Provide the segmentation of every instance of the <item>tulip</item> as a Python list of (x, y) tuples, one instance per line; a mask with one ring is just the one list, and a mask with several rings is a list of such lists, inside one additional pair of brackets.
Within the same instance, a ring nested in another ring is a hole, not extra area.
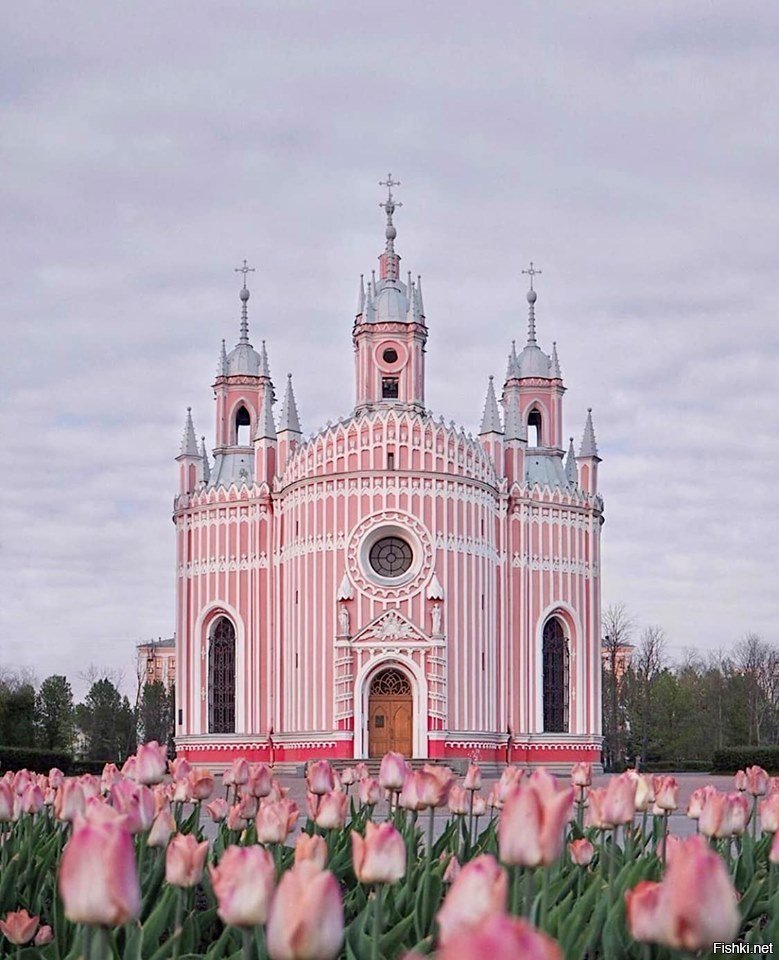
[(266, 797), (270, 801), (277, 801), (285, 798), (289, 792), (289, 788), (283, 788), (274, 780), (272, 780), (270, 786), (270, 790)]
[(736, 892), (722, 858), (709, 848), (703, 837), (693, 836), (678, 845), (669, 861), (664, 879), (659, 885), (645, 880), (626, 894), (628, 924), (633, 938), (640, 941), (654, 943), (690, 952), (711, 948), (714, 942), (733, 942), (741, 924)]
[(219, 797), (205, 805), (205, 809), (213, 822), (221, 822), (226, 818), (229, 808), (227, 802), (224, 798)]
[(485, 814), (487, 809), (487, 801), (482, 795), (474, 795), (472, 799), (472, 812), (474, 817), (479, 818)]
[(762, 832), (773, 834), (779, 832), (779, 793), (771, 793), (765, 799), (761, 801), (759, 807), (760, 824)]
[(100, 779), (100, 792), (103, 794), (108, 794), (112, 786), (117, 782), (123, 778), (115, 763), (105, 763)]
[(273, 787), (273, 776), (271, 771), (267, 764), (263, 763), (258, 763), (249, 765), (248, 778), (246, 787), (251, 794), (259, 799), (267, 797), (271, 794)]
[(418, 774), (414, 771), (410, 771), (407, 776), (397, 799), (398, 806), (406, 810), (417, 811), (425, 808), (421, 802), (418, 793)]
[(664, 812), (668, 812), (676, 810), (678, 806), (678, 798), (679, 786), (677, 780), (672, 776), (654, 777), (655, 804)]
[(745, 831), (750, 817), (750, 805), (745, 793), (733, 793), (727, 794), (724, 814), (719, 833), (722, 837), (741, 836)]
[(487, 917), (484, 923), (464, 931), (454, 940), (446, 944), (436, 955), (439, 960), (508, 960), (562, 960), (563, 954), (557, 943), (546, 934), (520, 919), (502, 914), (495, 913)]
[(117, 811), (125, 816), (128, 829), (133, 833), (144, 832), (150, 828), (154, 818), (155, 803), (153, 794), (149, 787), (137, 784), (129, 780), (125, 780), (115, 784), (111, 789), (111, 798), (113, 805)]
[(332, 792), (335, 788), (335, 775), (332, 767), (327, 760), (318, 760), (309, 763), (306, 773), (306, 778), (308, 787), (308, 791), (312, 794), (319, 796)]
[(246, 794), (240, 797), (238, 804), (240, 809), (241, 817), (246, 820), (254, 820), (258, 812), (259, 806), (259, 799), (251, 794)]
[(503, 808), (503, 802), (500, 796), (500, 788), (498, 783), (494, 783), (486, 800), (486, 804), (495, 811)]
[(174, 803), (184, 803), (189, 802), (190, 797), (189, 782), (188, 778), (177, 781), (173, 781), (174, 786), (172, 799)]
[(497, 798), (501, 806), (505, 802), (506, 798), (513, 787), (521, 781), (525, 773), (525, 771), (515, 766), (508, 766), (503, 770), (497, 785)]
[(705, 805), (709, 797), (712, 793), (716, 793), (716, 789), (711, 785), (707, 785), (693, 791), (690, 797), (687, 810), (687, 815), (690, 819), (699, 820)]
[(449, 790), (448, 803), (448, 807), (451, 813), (457, 815), (463, 815), (469, 813), (470, 807), (470, 800), (467, 789), (454, 784)]
[(447, 802), (451, 779), (435, 775), (427, 769), (412, 772), (410, 776), (414, 779), (414, 790), (419, 804), (418, 809), (434, 808), (442, 806)]
[(358, 762), (354, 768), (358, 782), (370, 778), (370, 772), (367, 764), (363, 762)]
[(748, 781), (745, 770), (739, 770), (734, 776), (734, 785), (736, 790), (742, 792), (747, 790)]
[(448, 793), (451, 786), (455, 781), (455, 775), (449, 767), (425, 763), (422, 769), (423, 772), (432, 776), (438, 783), (442, 798), (439, 806), (445, 805), (448, 797)]
[(55, 817), (59, 820), (65, 822), (72, 822), (77, 815), (83, 815), (85, 807), (85, 800), (83, 790), (78, 780), (66, 779), (57, 791), (54, 806)]
[(226, 824), (228, 829), (232, 831), (241, 831), (247, 827), (247, 821), (243, 815), (241, 803), (237, 803), (229, 808), (226, 818)]
[(8, 913), (0, 922), (0, 930), (9, 942), (17, 946), (21, 946), (28, 943), (34, 938), (39, 926), (39, 917), (30, 915), (27, 910), (23, 909), (18, 911)]
[(381, 761), (378, 780), (382, 788), (391, 792), (398, 792), (403, 788), (406, 776), (409, 769), (407, 762), (401, 754), (394, 752), (389, 752), (383, 756)]
[(187, 778), (189, 798), (194, 801), (208, 800), (213, 792), (215, 782), (212, 774), (207, 770), (200, 770), (192, 769)]
[[(104, 792), (102, 788), (102, 780), (96, 776), (91, 774), (85, 774), (77, 778), (84, 794), (86, 800), (92, 797), (98, 798), (102, 796)], [(120, 782), (123, 778), (118, 774), (116, 782)]]
[(333, 791), (320, 796), (315, 802), (310, 795), (308, 799), (309, 811), (311, 817), (320, 828), (327, 829), (337, 829), (343, 827), (346, 818), (348, 803), (348, 796), (342, 791)]
[(267, 947), (271, 960), (333, 960), (338, 956), (343, 942), (344, 924), (342, 896), (336, 879), (330, 871), (322, 870), (310, 860), (302, 860), (284, 873), (272, 902), (267, 929)]
[(605, 789), (602, 808), (603, 819), (605, 823), (612, 827), (624, 824), (632, 823), (635, 812), (635, 801), (637, 790), (636, 781), (626, 772), (610, 779)]
[(228, 769), (224, 772), (222, 780), (223, 785), (227, 786), (231, 785), (240, 786), (246, 784), (249, 779), (249, 766), (248, 761), (244, 758), (236, 758)]
[(581, 788), (589, 787), (592, 783), (592, 763), (588, 762), (578, 762), (573, 764), (571, 772), (571, 781), (574, 786)]
[(39, 947), (44, 946), (52, 942), (53, 938), (53, 932), (51, 926), (47, 925), (43, 925), (39, 929), (33, 941), (35, 946)]
[(568, 848), (571, 860), (575, 864), (579, 866), (588, 866), (594, 858), (595, 849), (592, 843), (586, 838), (579, 838), (568, 843)]
[(95, 797), (91, 797), (86, 800), (83, 817), (87, 821), (91, 823), (105, 824), (106, 823), (128, 830), (128, 826), (127, 817), (111, 806), (105, 800)]
[(756, 765), (748, 768), (745, 770), (747, 783), (746, 789), (748, 793), (754, 797), (763, 796), (768, 792), (770, 785), (770, 778), (768, 774), (762, 767)]
[(135, 780), (136, 770), (136, 760), (135, 756), (130, 756), (125, 761), (121, 769), (121, 775), (125, 778)]
[(64, 904), (65, 916), (73, 922), (107, 926), (123, 924), (138, 917), (141, 903), (133, 840), (129, 832), (117, 823), (97, 823), (79, 819), (75, 821), (73, 833), (62, 854), (59, 873), (59, 891)]
[(16, 795), (21, 796), (25, 791), (28, 786), (36, 782), (32, 774), (28, 770), (24, 768), (13, 774), (13, 788)]
[(65, 779), (65, 775), (60, 769), (55, 767), (50, 769), (49, 774), (49, 785), (57, 790), (62, 785)]
[(37, 783), (28, 783), (19, 799), (19, 804), (21, 812), (33, 816), (39, 813), (43, 809), (44, 803), (43, 793)]
[(217, 912), (222, 921), (228, 925), (247, 928), (266, 923), (275, 879), (275, 869), (272, 857), (264, 847), (256, 845), (247, 847), (228, 846), (218, 865), (210, 867), (211, 882), (218, 905)]
[(383, 791), (377, 779), (371, 778), (359, 779), (358, 786), (358, 796), (361, 804), (373, 806), (382, 799)]
[(456, 880), (460, 873), (462, 868), (460, 863), (455, 855), (451, 855), (448, 860), (448, 862), (442, 878), (445, 884), (451, 884)]
[(479, 766), (475, 763), (470, 763), (464, 780), (463, 786), (465, 790), (477, 791), (481, 788), (482, 780), (482, 774)]
[(490, 915), (501, 913), (506, 910), (508, 884), (507, 873), (490, 854), (482, 854), (465, 864), (452, 884), (437, 915), (440, 932), (440, 943), (446, 945), (469, 927), (482, 924)]
[(650, 804), (654, 803), (655, 799), (653, 778), (640, 774), (636, 769), (631, 769), (625, 772), (636, 785), (635, 810), (642, 813), (646, 812)]
[(156, 741), (151, 741), (139, 746), (136, 753), (135, 778), (138, 783), (146, 785), (153, 785), (163, 781), (166, 774), (166, 766), (167, 746), (161, 745)]
[(294, 859), (295, 863), (305, 860), (311, 861), (317, 865), (320, 870), (324, 869), (327, 859), (327, 844), (323, 837), (317, 834), (309, 835), (302, 832), (297, 839), (294, 850)]
[(299, 816), (299, 808), (293, 800), (283, 799), (278, 801), (262, 801), (255, 822), (255, 827), (258, 841), (262, 843), (283, 843), (294, 826)]
[(559, 856), (563, 847), (565, 825), (572, 816), (573, 787), (548, 793), (548, 785), (531, 777), (527, 785), (517, 785), (508, 796), (501, 812), (498, 828), (500, 858), (503, 863), (528, 867), (552, 864)]
[(171, 836), (176, 830), (176, 823), (169, 809), (165, 808), (157, 814), (152, 824), (147, 840), (147, 846), (154, 848), (162, 848), (166, 847)]
[(192, 769), (191, 765), (187, 759), (182, 757), (178, 757), (167, 762), (171, 777), (174, 782), (179, 782), (187, 779)]
[(727, 799), (726, 795), (712, 788), (711, 792), (707, 794), (698, 818), (698, 828), (700, 833), (707, 837), (716, 837), (721, 836), (720, 829), (724, 818)]
[(391, 823), (386, 822), (378, 826), (371, 821), (367, 821), (364, 838), (354, 830), (351, 834), (353, 865), (355, 874), (359, 882), (366, 884), (395, 883), (404, 876), (406, 868), (406, 848), (404, 838)]
[(355, 783), (357, 779), (357, 775), (355, 769), (352, 767), (347, 767), (342, 770), (340, 777), (342, 785), (348, 787)]
[(12, 822), (14, 818), (14, 794), (13, 789), (7, 780), (0, 780), (0, 823), (5, 823)]
[(191, 888), (200, 882), (209, 848), (208, 840), (198, 843), (194, 834), (182, 834), (178, 833), (169, 843), (166, 851), (165, 878), (168, 884), (181, 888)]

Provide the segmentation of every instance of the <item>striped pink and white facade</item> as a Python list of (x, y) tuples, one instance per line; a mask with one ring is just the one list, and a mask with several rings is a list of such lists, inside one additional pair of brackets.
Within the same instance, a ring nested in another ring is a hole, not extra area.
[[(254, 354), (245, 328), (236, 350), (222, 358), (214, 387), (217, 399), (215, 463), (196, 445), (189, 417), (180, 460), (180, 481), (174, 516), (177, 540), (177, 745), (179, 753), (199, 762), (222, 763), (238, 752), (255, 759), (356, 758), (368, 756), (368, 703), (372, 678), (389, 665), (403, 673), (411, 684), (413, 707), (412, 752), (415, 758), (465, 757), (551, 764), (600, 759), (600, 535), (603, 505), (597, 490), (598, 455), (589, 417), (580, 455), (564, 461), (562, 422), (563, 385), (555, 352), (550, 360), (535, 344), (535, 316), (525, 352), (511, 355), (500, 407), (490, 383), (480, 437), (476, 439), (430, 415), (424, 404), (424, 358), (427, 328), (419, 281), (400, 282), (388, 209), (387, 249), (380, 259), (380, 276), (362, 290), (354, 327), (356, 401), (352, 414), (303, 442), (290, 381), (278, 423), (272, 414), (273, 392), (265, 352)], [(234, 732), (210, 733), (213, 625), (226, 618), (234, 629)], [(545, 729), (545, 625), (555, 617), (565, 637), (564, 718), (553, 733)], [(398, 577), (381, 576), (371, 564), (371, 546), (386, 536), (402, 540), (410, 550), (411, 564)], [(247, 418), (249, 440), (239, 432)]]

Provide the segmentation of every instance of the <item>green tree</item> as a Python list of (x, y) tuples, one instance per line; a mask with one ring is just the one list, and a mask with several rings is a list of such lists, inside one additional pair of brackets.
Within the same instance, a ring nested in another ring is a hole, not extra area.
[(135, 731), (136, 719), (127, 697), (123, 697), (117, 688), (109, 679), (105, 678), (94, 681), (83, 704), (78, 705), (76, 713), (77, 723), (84, 737), (86, 754), (90, 759), (120, 762), (135, 750), (137, 741)]
[(35, 688), (27, 678), (9, 674), (0, 678), (0, 743), (9, 746), (23, 746), (27, 747), (36, 745), (35, 728)]
[(161, 681), (157, 680), (151, 683), (146, 683), (143, 688), (139, 708), (139, 733), (143, 742), (155, 740), (161, 744), (168, 744), (173, 732), (173, 707), (171, 698)]
[(39, 746), (53, 749), (71, 749), (73, 744), (75, 715), (71, 685), (64, 675), (52, 675), (43, 681), (35, 700), (35, 721)]

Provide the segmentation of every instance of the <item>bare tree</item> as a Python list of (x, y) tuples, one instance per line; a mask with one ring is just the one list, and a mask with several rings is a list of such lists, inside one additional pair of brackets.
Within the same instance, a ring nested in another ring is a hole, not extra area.
[(625, 645), (629, 643), (635, 628), (635, 621), (628, 613), (624, 603), (617, 603), (609, 606), (602, 615), (602, 649), (604, 656), (604, 730), (605, 736), (604, 749), (606, 765), (611, 769), (624, 758), (624, 734), (625, 728), (622, 699), (623, 687), (623, 677), (620, 665), (620, 654), (624, 652)]
[(653, 725), (658, 719), (655, 715), (655, 683), (667, 664), (665, 633), (659, 626), (651, 625), (643, 630), (632, 664), (633, 673), (636, 681), (637, 707), (636, 714), (639, 722), (640, 752), (641, 764), (645, 763), (649, 744), (650, 735)]
[(91, 662), (87, 669), (80, 671), (77, 675), (79, 678), (90, 686), (96, 682), (102, 680), (109, 680), (119, 691), (123, 686), (125, 678), (125, 671), (121, 669), (104, 666), (99, 666)]
[(747, 685), (750, 742), (759, 747), (768, 726), (773, 726), (776, 720), (779, 695), (779, 649), (762, 640), (757, 634), (749, 632), (735, 647), (735, 660), (736, 668), (743, 676)]

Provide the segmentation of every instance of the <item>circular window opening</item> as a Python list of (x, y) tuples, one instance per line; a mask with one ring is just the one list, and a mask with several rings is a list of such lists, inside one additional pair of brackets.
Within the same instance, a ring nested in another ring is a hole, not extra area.
[(402, 576), (410, 569), (413, 559), (413, 553), (409, 544), (399, 537), (392, 536), (379, 539), (371, 547), (369, 553), (369, 563), (375, 573), (382, 577), (389, 578), (396, 578)]
[(397, 351), (393, 348), (389, 347), (384, 350), (382, 355), (384, 362), (388, 364), (392, 364), (396, 363), (398, 359), (398, 355)]

